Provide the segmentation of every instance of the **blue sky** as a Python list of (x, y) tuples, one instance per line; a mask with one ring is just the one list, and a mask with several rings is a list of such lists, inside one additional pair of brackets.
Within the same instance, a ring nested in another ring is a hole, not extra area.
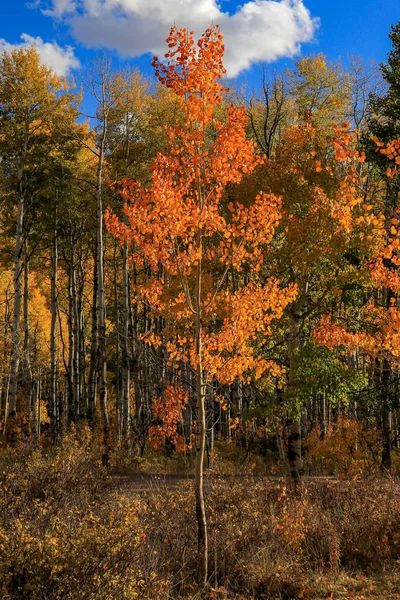
[(390, 48), (388, 36), (390, 26), (400, 20), (400, 0), (240, 0), (140, 0), (33, 0), (29, 3), (19, 0), (0, 0), (0, 50), (9, 50), (13, 45), (34, 43), (45, 62), (63, 74), (77, 74), (104, 46), (111, 51), (116, 63), (138, 65), (144, 72), (151, 73), (151, 54), (163, 52), (163, 42), (171, 24), (190, 27), (200, 33), (210, 21), (217, 22), (225, 35), (227, 54), (226, 58), (228, 70), (231, 75), (255, 85), (258, 78), (260, 61), (275, 65), (279, 69), (292, 64), (293, 58), (311, 53), (324, 52), (331, 61), (341, 57), (344, 62), (349, 54), (361, 55), (365, 60), (374, 59), (378, 62), (384, 61)]

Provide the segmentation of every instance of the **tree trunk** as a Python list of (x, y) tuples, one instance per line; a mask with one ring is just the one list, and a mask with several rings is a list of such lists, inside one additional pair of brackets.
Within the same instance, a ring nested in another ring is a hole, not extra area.
[[(300, 416), (298, 413), (298, 407), (295, 406), (290, 409), (295, 414), (294, 418), (288, 419), (287, 425), (288, 431), (288, 458), (290, 473), (296, 487), (299, 482), (302, 471), (303, 465), (301, 453), (301, 427)], [(293, 401), (296, 395), (298, 386), (297, 377), (297, 372), (298, 352), (300, 347), (299, 330), (298, 320), (292, 311), (289, 315), (290, 319), (291, 335), (290, 346), (289, 369), (289, 389)]]
[(88, 412), (87, 417), (89, 422), (93, 425), (96, 419), (97, 382), (97, 371), (98, 349), (98, 313), (97, 309), (98, 303), (98, 289), (97, 266), (97, 261), (95, 261), (93, 276), (93, 287), (92, 310), (91, 339), (91, 344), (90, 361), (88, 381)]
[(392, 413), (390, 405), (389, 392), (390, 366), (387, 360), (384, 358), (382, 369), (382, 405), (381, 409), (382, 431), (382, 467), (387, 470), (390, 470), (392, 466)]
[[(23, 246), (23, 228), (25, 201), (23, 193), (20, 188), (18, 198), (18, 207), (16, 229), (16, 238), (14, 256), (14, 272), (13, 277), (14, 297), (13, 317), (11, 339), (11, 354), (9, 376), (6, 394), (6, 406), (4, 428), (7, 437), (11, 443), (15, 443), (15, 420), (17, 408), (18, 376), (18, 372), (20, 360), (20, 327), (21, 305), (22, 294), (21, 287), (21, 258)], [(19, 186), (21, 188), (22, 173)]]
[[(104, 105), (103, 108), (103, 127), (100, 141), (96, 191), (97, 205), (97, 266), (98, 288), (98, 358), (99, 380), (99, 400), (104, 429), (104, 440), (107, 455), (108, 437), (108, 427), (109, 423), (107, 403), (107, 369), (106, 346), (106, 318), (105, 295), (104, 264), (103, 231), (104, 233), (102, 195), (102, 179), (105, 145), (107, 134), (107, 119), (104, 113)], [(103, 103), (105, 100), (105, 84), (103, 80), (102, 91), (102, 95)]]
[(122, 402), (123, 424), (122, 430), (124, 438), (129, 445), (130, 431), (130, 368), (129, 343), (129, 319), (130, 315), (129, 306), (130, 299), (129, 282), (128, 257), (128, 245), (126, 241), (123, 246), (123, 307), (122, 316), (123, 320), (122, 335), (122, 391), (123, 395)]
[(78, 355), (79, 363), (78, 367), (79, 379), (79, 392), (81, 403), (81, 414), (87, 415), (88, 409), (88, 403), (86, 381), (86, 358), (85, 327), (84, 300), (85, 276), (85, 272), (83, 264), (82, 247), (79, 262), (79, 274), (78, 297), (77, 309), (79, 338), (79, 350)]
[(200, 584), (206, 586), (208, 578), (208, 538), (203, 486), (204, 460), (206, 441), (206, 422), (205, 399), (205, 388), (202, 361), (202, 343), (201, 298), (201, 260), (197, 266), (196, 289), (196, 344), (197, 366), (196, 396), (197, 414), (196, 437), (195, 486), (196, 515), (198, 528), (198, 574)]
[(122, 430), (121, 401), (121, 358), (120, 313), (118, 289), (118, 279), (117, 272), (118, 274), (117, 253), (117, 240), (114, 240), (114, 255), (113, 259), (114, 267), (114, 299), (115, 321), (115, 349), (116, 353), (115, 366), (115, 387), (116, 401), (115, 405), (116, 411), (116, 426), (119, 439), (121, 439)]
[(57, 203), (54, 210), (53, 248), (51, 260), (52, 269), (51, 278), (51, 320), (50, 343), (50, 386), (49, 403), (50, 433), (54, 439), (57, 435), (58, 431), (57, 398), (57, 334), (58, 300), (57, 286), (58, 264), (58, 250), (57, 227)]
[(321, 417), (321, 439), (325, 439), (326, 435), (327, 426), (326, 405), (326, 393), (325, 389), (323, 393), (321, 396), (321, 409), (320, 413)]
[(300, 419), (296, 419), (294, 420), (288, 420), (288, 457), (290, 472), (295, 486), (298, 484), (302, 471), (303, 466), (301, 454), (301, 426)]
[(23, 307), (24, 329), (24, 365), (26, 404), (27, 410), (30, 415), (31, 426), (34, 420), (33, 411), (33, 377), (30, 353), (30, 335), (29, 312), (29, 264), (28, 241), (26, 236), (24, 243), (24, 284)]
[[(382, 467), (385, 469), (390, 470), (392, 466), (392, 417), (390, 391), (391, 367), (389, 361), (385, 358), (382, 359), (382, 379), (381, 383), (382, 403), (381, 413), (382, 427), (382, 440), (383, 444), (382, 453)], [(391, 305), (391, 300), (395, 297), (392, 291), (385, 287), (382, 293), (382, 299), (385, 304), (387, 311)]]
[(3, 358), (0, 365), (1, 373), (1, 387), (0, 402), (2, 414), (6, 414), (6, 399), (8, 378), (7, 361), (10, 349), (9, 346), (9, 329), (10, 307), (10, 285), (9, 283), (5, 291), (4, 316), (3, 345)]
[(37, 415), (37, 417), (36, 434), (38, 442), (40, 440), (41, 430), (41, 384), (42, 386), (41, 379), (41, 371), (39, 367), (37, 381), (36, 393)]
[[(122, 435), (128, 449), (130, 445), (130, 373), (131, 367), (130, 363), (129, 342), (130, 302), (130, 283), (128, 259), (129, 259), (129, 250), (128, 243), (125, 241), (123, 245), (123, 283), (122, 330)], [(125, 116), (125, 165), (124, 176), (128, 177), (130, 154), (130, 129), (131, 113), (127, 112)], [(123, 212), (123, 221), (126, 225), (128, 221), (127, 215)], [(137, 339), (132, 338), (133, 345), (136, 345)]]
[(68, 366), (67, 371), (68, 391), (67, 402), (68, 400), (67, 415), (67, 423), (76, 422), (74, 391), (75, 393), (74, 378), (75, 371), (74, 366), (74, 347), (75, 343), (74, 336), (74, 326), (73, 322), (74, 316), (72, 286), (72, 278), (71, 265), (69, 265), (68, 274)]
[(73, 395), (74, 407), (73, 409), (76, 422), (79, 421), (81, 417), (80, 380), (80, 320), (78, 305), (78, 299), (76, 275), (76, 240), (71, 236), (71, 262), (70, 269), (72, 301), (72, 313), (71, 318), (73, 330), (72, 362), (73, 374)]

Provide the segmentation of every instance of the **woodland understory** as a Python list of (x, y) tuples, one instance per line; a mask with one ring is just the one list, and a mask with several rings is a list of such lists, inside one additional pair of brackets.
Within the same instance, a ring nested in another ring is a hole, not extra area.
[[(192, 480), (174, 487), (155, 481), (140, 492), (129, 479), (116, 481), (101, 463), (101, 445), (86, 426), (67, 435), (57, 449), (40, 450), (27, 444), (3, 453), (0, 462), (2, 492), (0, 498), (0, 598), (121, 600), (188, 599), (211, 598), (228, 600), (295, 599), (397, 600), (400, 596), (400, 491), (397, 478), (383, 476), (372, 468), (367, 474), (353, 478), (306, 481), (294, 495), (286, 478), (271, 480), (253, 477), (245, 465), (246, 475), (227, 480), (217, 476), (217, 457), (213, 469), (213, 476), (206, 477), (205, 492), (209, 539), (209, 573), (207, 587), (198, 586), (195, 502)], [(228, 456), (219, 465), (229, 463)]]
[[(208, 28), (196, 42), (193, 32), (173, 27), (167, 39), (168, 52), (162, 60), (154, 57), (155, 80), (148, 80), (137, 71), (115, 72), (107, 56), (98, 60), (76, 86), (41, 64), (34, 47), (6, 52), (0, 57), (0, 356), (0, 597), (6, 599), (226, 599), (297, 598), (400, 599), (400, 66), (400, 26), (390, 32), (392, 47), (387, 63), (376, 67), (351, 58), (348, 68), (327, 62), (322, 54), (297, 60), (293, 69), (277, 74), (263, 68), (258, 92), (226, 88), (223, 37), (217, 25)], [(188, 480), (142, 480), (137, 475), (189, 475)]]

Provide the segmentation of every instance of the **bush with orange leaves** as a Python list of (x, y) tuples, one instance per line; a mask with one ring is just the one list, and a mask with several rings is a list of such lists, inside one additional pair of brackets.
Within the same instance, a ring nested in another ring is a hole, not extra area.
[(185, 430), (185, 412), (189, 410), (189, 395), (181, 385), (174, 385), (167, 383), (164, 395), (153, 400), (152, 409), (153, 414), (156, 424), (151, 425), (149, 429), (149, 440), (150, 444), (154, 449), (159, 450), (164, 448), (167, 441), (172, 444), (177, 452), (187, 452), (191, 450), (192, 444), (193, 432)]
[(328, 427), (325, 436), (321, 436), (321, 428), (315, 427), (304, 441), (307, 448), (307, 462), (312, 473), (320, 472), (327, 474), (342, 476), (353, 476), (369, 470), (376, 465), (379, 454), (379, 436), (376, 429), (367, 427), (361, 420), (349, 419), (341, 417), (337, 422)]

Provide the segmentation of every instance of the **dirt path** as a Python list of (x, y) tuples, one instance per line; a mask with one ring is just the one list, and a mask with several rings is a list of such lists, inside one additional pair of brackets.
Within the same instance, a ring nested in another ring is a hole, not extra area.
[[(112, 477), (116, 487), (121, 487), (136, 493), (146, 492), (155, 489), (165, 488), (173, 490), (185, 485), (185, 483), (193, 481), (194, 475), (174, 474), (151, 474), (133, 473), (131, 474), (113, 474)], [(211, 474), (205, 476), (205, 484), (218, 481), (223, 481), (227, 483), (237, 481), (247, 481), (249, 484), (262, 481), (276, 485), (276, 484), (285, 482), (287, 478), (275, 476), (249, 475), (219, 475)], [(333, 476), (304, 476), (302, 480), (304, 484), (323, 482), (336, 480)]]

